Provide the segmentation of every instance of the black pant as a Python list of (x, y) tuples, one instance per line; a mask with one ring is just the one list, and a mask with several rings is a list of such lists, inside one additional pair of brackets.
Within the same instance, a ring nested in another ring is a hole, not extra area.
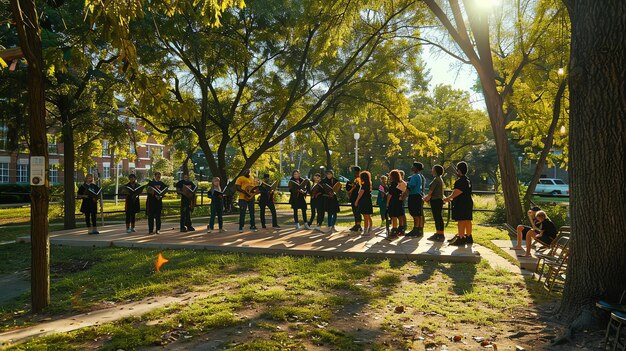
[(250, 227), (253, 228), (255, 227), (254, 203), (254, 201), (247, 201), (240, 199), (238, 202), (240, 212), (239, 225), (239, 229), (243, 229), (243, 228), (245, 224), (245, 217), (246, 211), (248, 211), (250, 215)]
[(278, 226), (277, 220), (277, 216), (276, 212), (275, 205), (273, 202), (269, 201), (270, 202), (261, 202), (259, 203), (260, 207), (260, 218), (261, 224), (264, 228), (266, 224), (265, 217), (265, 211), (266, 207), (269, 208), (272, 218), (272, 226), (274, 227)]
[(126, 220), (125, 220), (127, 228), (130, 227), (135, 228), (136, 214), (134, 211), (126, 211)]
[(358, 207), (353, 204), (352, 205), (352, 210), (355, 222), (355, 223), (359, 223), (362, 221), (362, 217), (360, 212), (358, 208)]
[(219, 229), (223, 229), (223, 207), (221, 201), (215, 201), (215, 203), (212, 203), (211, 206), (210, 218), (209, 227), (212, 231), (214, 228), (215, 218), (217, 215)]
[(317, 224), (318, 226), (322, 226), (324, 219), (325, 215), (322, 200), (321, 199), (316, 203), (311, 203), (311, 217), (309, 220), (309, 225), (311, 225), (317, 216)]
[(439, 231), (443, 231), (444, 229), (444, 223), (442, 215), (443, 201), (442, 199), (431, 199), (430, 201), (431, 209), (437, 230)]
[(148, 220), (149, 232), (152, 233), (154, 229), (155, 221), (156, 223), (156, 230), (160, 232), (161, 226), (161, 210), (159, 209), (158, 211), (156, 210), (149, 211), (148, 216)]
[(86, 214), (85, 212), (86, 225), (88, 228), (97, 226), (96, 218), (97, 212), (87, 212)]
[[(294, 222), (297, 224), (299, 223), (298, 212), (298, 208), (294, 208), (293, 211)], [(306, 208), (301, 208), (303, 219), (306, 224), (307, 221), (307, 213)]]
[(180, 216), (180, 230), (192, 228), (191, 215), (191, 210), (189, 206), (186, 205), (181, 207)]

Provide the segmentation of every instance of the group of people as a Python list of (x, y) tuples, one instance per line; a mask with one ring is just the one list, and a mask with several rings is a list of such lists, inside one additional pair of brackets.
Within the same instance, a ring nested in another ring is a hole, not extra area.
[[(426, 180), (422, 173), (424, 167), (422, 163), (414, 162), (411, 175), (405, 182), (405, 173), (401, 170), (393, 170), (387, 175), (379, 176), (380, 183), (376, 200), (382, 219), (386, 224), (389, 219), (392, 226), (387, 237), (391, 239), (404, 235), (408, 237), (422, 237), (424, 233), (424, 202), (430, 203), (437, 231), (428, 240), (440, 242), (445, 241), (442, 211), (445, 202), (452, 202), (452, 218), (458, 222), (458, 233), (449, 241), (451, 245), (462, 246), (473, 243), (472, 232), (472, 215), (473, 207), (471, 182), (466, 176), (468, 169), (467, 163), (461, 162), (456, 165), (458, 179), (455, 183), (454, 190), (449, 196), (445, 196), (443, 179), (444, 169), (441, 165), (435, 165), (432, 169), (433, 180), (430, 184), (428, 193), (424, 192)], [(289, 203), (293, 211), (293, 218), (296, 229), (322, 230), (324, 220), (327, 215), (327, 232), (334, 232), (339, 210), (337, 194), (343, 187), (330, 169), (323, 176), (317, 172), (310, 180), (301, 177), (299, 170), (294, 170), (289, 181)], [(240, 211), (239, 222), (239, 231), (243, 232), (247, 212), (250, 219), (250, 230), (254, 231), (258, 230), (255, 224), (255, 196), (258, 188), (261, 224), (266, 229), (265, 214), (267, 207), (271, 211), (273, 228), (280, 228), (277, 222), (274, 201), (275, 187), (269, 186), (269, 175), (264, 175), (262, 183), (258, 185), (248, 169), (235, 182), (239, 196), (238, 203)], [(371, 234), (373, 229), (372, 213), (374, 213), (372, 197), (373, 183), (371, 173), (356, 166), (352, 168), (354, 179), (347, 182), (345, 190), (348, 195), (355, 223), (350, 231)], [(413, 229), (406, 234), (407, 220), (405, 212), (405, 201), (407, 202), (409, 213), (413, 218)], [(220, 192), (219, 179), (215, 178), (213, 188)], [(213, 231), (213, 209), (208, 231)], [(311, 215), (307, 218), (307, 211), (310, 207)], [(221, 207), (221, 202), (216, 202), (216, 207)], [(223, 228), (219, 216), (220, 230)], [(311, 199), (307, 205), (306, 196)]]
[[(376, 200), (383, 222), (392, 224), (387, 237), (393, 239), (403, 235), (409, 237), (422, 237), (424, 233), (424, 203), (430, 203), (436, 231), (428, 240), (440, 242), (445, 241), (442, 211), (445, 202), (452, 202), (452, 218), (458, 222), (458, 232), (449, 242), (454, 245), (472, 244), (472, 185), (467, 177), (468, 165), (463, 161), (456, 165), (457, 178), (452, 194), (444, 196), (443, 167), (435, 164), (431, 170), (433, 178), (426, 194), (425, 189), (426, 180), (422, 173), (424, 165), (416, 161), (411, 168), (412, 174), (406, 181), (404, 171), (395, 169), (379, 178), (378, 196)], [(301, 228), (331, 232), (336, 230), (337, 215), (340, 210), (337, 194), (342, 190), (342, 185), (331, 170), (327, 170), (323, 176), (317, 172), (311, 180), (303, 178), (298, 170), (294, 170), (289, 181), (289, 203), (293, 211), (293, 218), (296, 230)], [(276, 183), (270, 184), (270, 176), (266, 173), (260, 183), (246, 169), (235, 181), (235, 189), (238, 193), (239, 217), (239, 231), (243, 232), (247, 212), (249, 216), (250, 230), (256, 231), (255, 206), (257, 194), (260, 208), (260, 220), (262, 228), (266, 228), (266, 209), (270, 210), (273, 228), (279, 228), (274, 199), (277, 190)], [(161, 174), (156, 172), (153, 179), (143, 186), (139, 185), (134, 174), (129, 175), (129, 182), (121, 188), (125, 194), (126, 229), (128, 233), (135, 232), (136, 215), (140, 210), (139, 196), (145, 186), (147, 190), (146, 208), (149, 234), (159, 234), (161, 229), (161, 215), (163, 207), (163, 198), (168, 188), (161, 180)], [(349, 231), (371, 234), (373, 230), (373, 204), (372, 197), (373, 183), (371, 173), (352, 166), (354, 179), (347, 182), (345, 187), (351, 206), (355, 224)], [(94, 175), (88, 174), (77, 195), (84, 200), (80, 209), (85, 215), (89, 234), (98, 234), (96, 220), (100, 189), (94, 182)], [(181, 194), (180, 232), (194, 231), (190, 217), (195, 204), (195, 185), (185, 173), (181, 180), (175, 185), (177, 193)], [(219, 177), (214, 177), (209, 195), (211, 200), (210, 220), (206, 230), (210, 233), (215, 230), (216, 221), (220, 232), (225, 231), (223, 224), (223, 213), (225, 194)], [(413, 229), (407, 233), (407, 218), (405, 212), (405, 201), (413, 221)], [(327, 229), (322, 229), (325, 218), (327, 221)], [(310, 207), (310, 218), (306, 213)]]

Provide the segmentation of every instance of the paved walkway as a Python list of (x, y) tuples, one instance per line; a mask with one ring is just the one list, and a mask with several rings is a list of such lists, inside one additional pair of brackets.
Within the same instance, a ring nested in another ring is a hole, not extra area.
[[(206, 232), (206, 222), (194, 220), (194, 224), (198, 231), (182, 233), (177, 230), (174, 223), (164, 223), (162, 230), (160, 235), (148, 235), (145, 221), (140, 221), (137, 226), (137, 233), (126, 234), (124, 225), (118, 224), (99, 228), (100, 235), (87, 235), (85, 228), (59, 231), (50, 233), (50, 242), (54, 245), (106, 247), (113, 246), (158, 249), (203, 249), (217, 251), (254, 253), (344, 257), (387, 258), (413, 260), (428, 260), (446, 262), (458, 262), (479, 263), (481, 253), (471, 248), (450, 246), (444, 243), (434, 243), (422, 238), (401, 238), (390, 242), (385, 239), (385, 228), (377, 228), (375, 232), (369, 235), (362, 235), (348, 231), (346, 227), (338, 227), (338, 231), (331, 234), (312, 230), (297, 230), (292, 226), (275, 229), (261, 229), (257, 232), (247, 231), (239, 234), (237, 225), (233, 223), (225, 223), (226, 232), (222, 233), (214, 232), (210, 234)], [(28, 242), (30, 237), (19, 237), (17, 242)]]
[(197, 299), (208, 297), (211, 293), (203, 292), (197, 292), (193, 293), (187, 293), (174, 296), (160, 296), (147, 298), (142, 300), (126, 304), (68, 317), (43, 322), (34, 326), (13, 330), (8, 332), (0, 333), (0, 348), (2, 348), (34, 338), (40, 337), (52, 334), (68, 332), (87, 327), (109, 323), (129, 317), (136, 316), (140, 316), (158, 308), (167, 307), (173, 304), (185, 305)]
[[(532, 274), (535, 270), (538, 259), (534, 256), (530, 257), (521, 257), (517, 256), (525, 253), (525, 251), (519, 250), (511, 250), (510, 248), (516, 244), (516, 240), (492, 240), (492, 244), (493, 243), (505, 252), (511, 257), (519, 262), (520, 266), (525, 273)], [(535, 250), (531, 250), (531, 254), (534, 254)]]

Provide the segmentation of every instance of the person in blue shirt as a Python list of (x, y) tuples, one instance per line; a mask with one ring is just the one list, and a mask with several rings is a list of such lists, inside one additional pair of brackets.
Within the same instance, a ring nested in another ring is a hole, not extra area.
[(413, 217), (414, 225), (413, 229), (405, 235), (408, 237), (419, 237), (423, 236), (424, 219), (423, 206), (423, 195), (425, 179), (421, 173), (424, 167), (422, 163), (414, 161), (412, 169), (413, 175), (409, 178), (408, 187), (409, 192), (408, 201), (409, 214)]

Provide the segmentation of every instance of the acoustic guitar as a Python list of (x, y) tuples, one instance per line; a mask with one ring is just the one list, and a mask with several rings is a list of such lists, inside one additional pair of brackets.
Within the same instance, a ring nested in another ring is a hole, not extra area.
[(241, 192), (243, 199), (247, 202), (252, 201), (254, 200), (256, 195), (260, 193), (259, 186), (255, 184), (257, 183), (255, 179), (254, 184), (255, 185), (251, 185), (247, 186), (244, 190), (247, 192)]

